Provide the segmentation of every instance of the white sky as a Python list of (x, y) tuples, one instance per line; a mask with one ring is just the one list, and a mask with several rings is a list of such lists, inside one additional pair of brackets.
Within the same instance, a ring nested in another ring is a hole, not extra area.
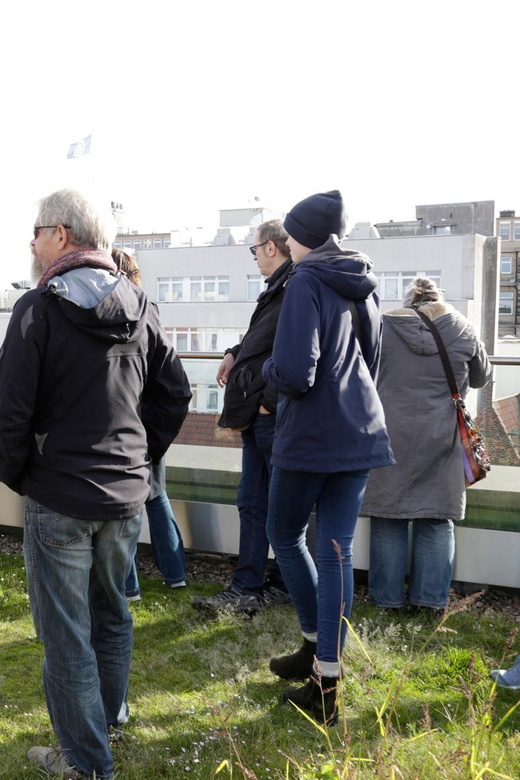
[[(416, 204), (494, 199), (497, 209), (520, 209), (518, 130), (518, 39), (520, 15), (519, 0), (438, 0), (429, 3), (412, 0), (262, 0), (192, 0), (188, 2), (117, 0), (51, 0), (39, 4), (5, 4), (1, 13), (4, 33), (0, 55), (3, 112), (0, 124), (0, 204), (3, 221), (1, 287), (28, 275), (30, 254), (28, 248), (38, 198), (61, 186), (93, 186), (109, 199), (124, 203), (130, 226), (159, 231), (198, 225), (216, 229), (219, 208), (242, 207), (258, 195), (263, 206), (283, 212), (311, 193), (336, 188), (342, 189), (352, 225), (360, 220), (414, 219)], [(66, 160), (68, 145), (93, 132), (92, 154), (78, 160)]]

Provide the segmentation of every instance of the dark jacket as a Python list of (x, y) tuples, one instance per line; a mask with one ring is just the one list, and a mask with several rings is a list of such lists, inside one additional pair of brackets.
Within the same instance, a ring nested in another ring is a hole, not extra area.
[[(378, 383), (378, 389), (386, 414), (387, 425), (396, 459), (396, 466), (370, 474), (362, 510), (364, 514), (381, 517), (407, 519), (428, 518), (461, 520), (464, 516), (466, 497), (460, 438), (457, 434), (456, 412), (438, 350), (432, 334), (413, 309), (399, 309), (383, 314), (382, 358)], [(450, 304), (439, 302), (421, 306), (421, 310), (435, 322), (447, 350), (461, 395), (466, 397), (469, 387), (483, 387), (491, 376), (491, 369), (484, 346), (469, 321)]]
[(262, 367), (265, 361), (271, 354), (283, 298), (284, 286), (292, 266), (292, 260), (288, 259), (272, 274), (267, 283), (267, 289), (259, 296), (257, 305), (251, 319), (249, 327), (240, 344), (227, 351), (234, 355), (235, 361), (229, 373), (225, 392), (223, 410), (218, 425), (225, 428), (245, 428), (252, 424), (262, 404), (271, 414), (276, 412), (278, 394), (273, 388), (267, 387), (262, 374)]
[(145, 293), (126, 279), (104, 270), (82, 267), (51, 279), (46, 286), (27, 292), (15, 306), (0, 356), (0, 480), (16, 491), (60, 513), (82, 519), (122, 519), (132, 517), (141, 509), (149, 493), (150, 458), (157, 463), (177, 434), (186, 415), (192, 392), (180, 361), (161, 326), (155, 306), (149, 303)]
[[(394, 461), (385, 425), (383, 409), (374, 384), (379, 360), (380, 324), (379, 305), (375, 290), (377, 283), (369, 258), (356, 252), (341, 249), (334, 235), (324, 245), (312, 251), (299, 263), (288, 281), (272, 356), (264, 365), (263, 376), (280, 394), (272, 459), (272, 464), (283, 469), (327, 473), (365, 469), (390, 465)], [(354, 300), (360, 321), (363, 356), (353, 326), (349, 300)]]

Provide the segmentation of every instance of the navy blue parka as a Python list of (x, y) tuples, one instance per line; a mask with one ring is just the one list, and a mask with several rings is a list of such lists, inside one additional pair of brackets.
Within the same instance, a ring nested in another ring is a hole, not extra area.
[[(326, 473), (374, 468), (395, 464), (385, 424), (384, 413), (375, 385), (380, 355), (381, 328), (378, 297), (375, 292), (377, 280), (372, 271), (372, 261), (364, 254), (340, 248), (336, 235), (331, 235), (325, 244), (309, 253), (297, 264), (288, 280), (272, 354), (263, 367), (263, 377), (279, 394), (272, 464), (282, 469)], [(353, 324), (349, 301), (354, 302), (359, 317), (361, 345)]]

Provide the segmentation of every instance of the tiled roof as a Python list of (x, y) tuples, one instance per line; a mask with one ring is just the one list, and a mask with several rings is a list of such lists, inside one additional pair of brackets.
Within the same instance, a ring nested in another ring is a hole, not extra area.
[(241, 432), (226, 428), (220, 428), (217, 424), (220, 415), (212, 413), (189, 412), (180, 432), (175, 441), (176, 444), (211, 446), (218, 447), (229, 447), (242, 448)]
[(501, 465), (520, 465), (520, 393), (507, 397), (494, 400), (491, 408), (483, 408), (475, 420), (480, 428), (485, 444), (487, 452), (492, 464)]

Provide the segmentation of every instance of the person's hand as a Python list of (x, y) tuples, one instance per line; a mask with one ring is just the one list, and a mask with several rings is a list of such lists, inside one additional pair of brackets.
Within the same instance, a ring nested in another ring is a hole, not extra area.
[(271, 413), (269, 410), (262, 405), (260, 405), (259, 408), (259, 413), (263, 415), (270, 415)]
[(228, 376), (231, 369), (235, 361), (235, 359), (231, 353), (227, 353), (221, 363), (219, 367), (216, 379), (219, 386), (222, 387), (226, 386)]

